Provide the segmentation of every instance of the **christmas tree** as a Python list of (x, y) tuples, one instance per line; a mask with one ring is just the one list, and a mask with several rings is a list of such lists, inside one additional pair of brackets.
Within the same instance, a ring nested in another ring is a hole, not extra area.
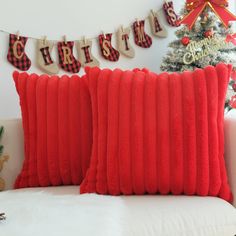
[[(213, 37), (217, 39), (225, 40), (226, 36), (233, 33), (232, 28), (232, 24), (229, 24), (229, 28), (225, 28), (223, 24), (211, 9), (207, 7), (198, 18), (191, 30), (185, 25), (179, 28), (175, 33), (177, 39), (173, 41), (168, 45), (171, 49), (163, 59), (161, 66), (161, 71), (176, 72), (181, 72), (187, 70), (193, 70), (197, 68), (203, 68), (208, 65), (212, 65), (214, 66), (219, 63), (222, 62), (233, 65), (234, 69), (236, 69), (236, 47), (231, 43), (227, 43), (227, 46), (216, 51), (211, 51), (208, 55), (201, 58), (189, 64), (184, 63), (184, 56), (187, 51), (187, 45), (193, 41), (198, 42), (207, 38)], [(230, 110), (229, 102), (231, 98), (234, 94), (233, 85), (235, 82), (231, 79), (229, 86), (226, 102), (226, 108)], [(181, 15), (185, 15), (189, 12), (185, 9), (181, 10)], [(199, 51), (204, 49), (203, 46)]]

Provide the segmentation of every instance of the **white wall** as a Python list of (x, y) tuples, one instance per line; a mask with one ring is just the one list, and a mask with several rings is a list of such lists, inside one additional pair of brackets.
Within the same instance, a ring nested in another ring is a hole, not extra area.
[[(102, 32), (113, 32), (122, 24), (126, 26), (133, 22), (137, 16), (140, 20), (148, 15), (150, 9), (160, 9), (164, 1), (150, 0), (149, 1), (143, 0), (88, 0), (84, 1), (78, 0), (39, 0), (41, 1), (30, 0), (12, 1), (0, 0), (0, 29), (6, 30), (15, 33), (18, 29), (21, 34), (38, 38), (46, 34), (49, 39), (61, 40), (61, 36), (66, 34), (68, 39), (79, 39), (83, 36), (92, 37), (96, 36)], [(161, 61), (167, 50), (168, 43), (173, 40), (175, 28), (166, 26), (169, 32), (169, 37), (164, 39), (154, 38), (152, 47), (148, 49), (143, 49), (134, 45), (136, 52), (136, 57), (133, 59), (127, 59), (122, 55), (117, 63), (105, 61), (101, 56), (96, 39), (93, 42), (93, 53), (100, 61), (102, 67), (108, 67), (112, 68), (119, 67), (123, 68), (146, 67), (154, 71), (158, 72)], [(7, 62), (6, 58), (8, 47), (8, 35), (0, 32), (0, 118), (14, 118), (20, 116), (20, 111), (18, 99), (11, 75), (15, 68)], [(29, 40), (27, 44), (26, 51), (32, 61), (32, 65), (29, 72), (43, 73), (36, 67), (35, 56), (35, 41)], [(183, 1), (174, 0), (174, 6), (178, 12), (183, 5)], [(149, 21), (146, 21), (146, 31), (150, 33)], [(53, 58), (57, 60), (56, 48), (54, 48)], [(231, 0), (231, 9), (235, 9), (235, 2)], [(161, 20), (165, 23), (164, 16)], [(60, 74), (65, 73), (61, 69)], [(132, 44), (134, 39), (131, 39)]]

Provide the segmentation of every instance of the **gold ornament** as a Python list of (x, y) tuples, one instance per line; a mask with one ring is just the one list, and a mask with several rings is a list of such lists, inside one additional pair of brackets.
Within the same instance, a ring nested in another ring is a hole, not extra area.
[(216, 52), (221, 49), (227, 48), (228, 44), (228, 42), (226, 42), (225, 38), (221, 38), (214, 36), (213, 37), (209, 37), (199, 41), (191, 41), (186, 48), (187, 51), (184, 56), (183, 59), (184, 64), (188, 65), (205, 57), (212, 53)]

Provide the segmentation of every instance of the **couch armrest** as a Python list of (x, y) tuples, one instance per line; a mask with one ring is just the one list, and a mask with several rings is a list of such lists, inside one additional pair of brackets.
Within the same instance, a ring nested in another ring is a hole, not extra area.
[(23, 162), (24, 156), (24, 145), (23, 132), (21, 119), (13, 119), (11, 120), (0, 120), (0, 126), (4, 126), (4, 131), (3, 138), (0, 143), (4, 145), (4, 153), (2, 154), (9, 156), (9, 160), (6, 162), (4, 164), (2, 172), (0, 172), (0, 177), (4, 179), (5, 181), (5, 188), (6, 190), (11, 189), (13, 188), (15, 180), (17, 176), (20, 172)]
[(225, 136), (225, 159), (226, 165), (229, 181), (230, 186), (234, 196), (234, 201), (233, 203), (236, 208), (236, 110), (234, 109), (233, 109), (225, 115), (225, 122), (224, 126)]

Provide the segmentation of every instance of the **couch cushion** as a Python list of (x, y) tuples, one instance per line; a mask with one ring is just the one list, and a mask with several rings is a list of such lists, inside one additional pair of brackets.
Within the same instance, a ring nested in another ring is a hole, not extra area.
[(234, 236), (236, 232), (236, 209), (231, 205), (222, 199), (213, 197), (179, 196), (123, 196), (119, 197), (103, 196), (92, 194), (78, 195), (78, 187), (74, 186), (64, 187), (33, 188), (16, 190), (7, 192), (0, 193), (0, 202), (5, 202), (1, 206), (0, 211), (5, 212), (7, 217), (6, 222), (1, 222), (1, 234), (5, 236), (10, 236), (14, 235), (21, 236), (39, 236), (43, 235), (60, 236), (66, 235), (71, 236), (75, 236), (79, 235), (88, 236), (94, 235), (99, 236), (184, 236)]
[(225, 169), (224, 157), (223, 116), (225, 95), (231, 67), (220, 63), (216, 68), (211, 66), (190, 72), (168, 74), (168, 73), (157, 74), (146, 71), (122, 71), (118, 69), (112, 71), (107, 69), (103, 70), (96, 68), (88, 68), (87, 73), (92, 104), (93, 120), (93, 140), (92, 157), (89, 169), (81, 187), (81, 193), (92, 192), (115, 195), (124, 194), (153, 194), (157, 193), (164, 194), (178, 194), (208, 196), (218, 196), (231, 202), (232, 198)]
[(17, 179), (15, 184), (15, 188), (59, 185), (80, 184), (87, 170), (89, 164), (92, 140), (91, 103), (86, 78), (75, 75), (71, 77), (65, 76), (52, 76), (31, 74), (15, 72), (13, 75), (17, 91), (19, 95), (21, 108), (24, 133), (25, 158), (22, 170)]

